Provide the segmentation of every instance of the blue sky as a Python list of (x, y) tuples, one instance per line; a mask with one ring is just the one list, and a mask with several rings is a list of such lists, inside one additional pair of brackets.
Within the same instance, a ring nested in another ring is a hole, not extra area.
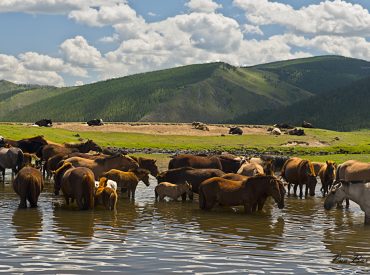
[(257, 64), (279, 60), (329, 54), (334, 54), (370, 60), (370, 1), (323, 0), (203, 0), (9, 0), (0, 2), (0, 78), (19, 83), (34, 83), (61, 86), (78, 85), (131, 74), (196, 63), (223, 61), (236, 66)]

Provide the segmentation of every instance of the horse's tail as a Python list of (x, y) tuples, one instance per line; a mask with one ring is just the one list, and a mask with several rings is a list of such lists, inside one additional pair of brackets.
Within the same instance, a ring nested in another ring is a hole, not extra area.
[(112, 192), (109, 197), (109, 206), (110, 210), (114, 210), (116, 208), (117, 198), (117, 194), (116, 192)]
[(202, 186), (200, 186), (199, 189), (199, 205), (200, 209), (206, 209), (206, 200), (204, 192)]
[(17, 168), (17, 172), (19, 172), (19, 170), (23, 167), (24, 155), (24, 154), (20, 149), (17, 155), (17, 160), (16, 164)]
[(282, 169), (281, 170), (281, 174), (280, 175), (282, 179), (285, 179), (286, 165), (287, 167), (288, 160), (286, 160), (283, 165)]
[(27, 197), (30, 203), (31, 207), (37, 207), (37, 202), (39, 193), (38, 191), (42, 191), (41, 190), (37, 190), (38, 183), (36, 178), (35, 178), (30, 175), (27, 177), (28, 187), (28, 193), (29, 193)]
[(94, 180), (92, 185), (91, 183), (91, 180), (88, 175), (84, 175), (82, 183), (83, 185), (83, 195), (85, 199), (84, 202), (84, 209), (93, 209), (94, 207), (94, 194), (95, 184)]

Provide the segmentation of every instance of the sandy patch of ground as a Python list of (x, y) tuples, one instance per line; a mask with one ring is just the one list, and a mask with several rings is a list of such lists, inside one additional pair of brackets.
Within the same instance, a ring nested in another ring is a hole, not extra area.
[(283, 147), (292, 147), (296, 146), (311, 147), (322, 147), (329, 146), (329, 144), (324, 142), (318, 141), (290, 141), (285, 144), (281, 145)]
[[(209, 131), (204, 131), (195, 129), (189, 124), (183, 123), (179, 124), (165, 123), (107, 123), (101, 126), (89, 126), (84, 123), (54, 123), (52, 128), (60, 128), (75, 131), (89, 131), (112, 132), (142, 133), (145, 134), (174, 135), (199, 136), (213, 136), (228, 135), (229, 127), (231, 125), (208, 125)], [(243, 131), (243, 134), (268, 134), (267, 130), (268, 126), (251, 126), (247, 125), (240, 127)]]

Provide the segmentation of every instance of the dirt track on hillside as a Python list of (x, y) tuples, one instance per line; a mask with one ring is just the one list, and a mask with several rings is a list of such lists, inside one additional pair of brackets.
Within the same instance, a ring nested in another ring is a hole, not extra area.
[[(108, 123), (102, 126), (89, 126), (84, 123), (54, 123), (52, 128), (60, 128), (75, 131), (90, 131), (113, 132), (141, 133), (146, 134), (171, 135), (201, 136), (219, 136), (223, 134), (228, 136), (229, 126), (231, 125), (208, 125), (209, 131), (204, 131), (195, 129), (189, 124), (181, 124), (149, 123)], [(267, 126), (242, 126), (243, 134), (268, 134)]]

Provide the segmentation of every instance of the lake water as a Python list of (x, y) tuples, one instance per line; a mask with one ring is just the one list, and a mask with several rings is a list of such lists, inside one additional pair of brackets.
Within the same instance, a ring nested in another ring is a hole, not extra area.
[[(352, 202), (349, 210), (333, 210), (328, 212), (323, 209), (323, 199), (318, 191), (316, 198), (302, 199), (291, 197), (286, 199), (286, 207), (280, 211), (271, 201), (265, 205), (264, 212), (251, 215), (245, 215), (242, 208), (216, 208), (209, 212), (202, 211), (198, 208), (197, 199), (193, 202), (154, 202), (154, 187), (157, 182), (153, 179), (150, 187), (145, 187), (143, 183), (139, 183), (135, 202), (130, 202), (125, 198), (120, 198), (116, 212), (100, 208), (90, 211), (78, 211), (75, 206), (65, 207), (63, 199), (52, 194), (52, 184), (47, 184), (40, 198), (38, 209), (17, 209), (19, 201), (10, 184), (0, 184), (0, 272), (12, 273), (47, 274), (56, 273), (91, 274), (99, 272), (141, 273), (182, 273), (221, 274), (232, 272), (240, 273), (271, 274), (315, 273), (324, 274), (370, 274), (370, 228), (363, 225), (364, 213)], [(341, 259), (333, 260), (337, 254), (341, 254)]]

